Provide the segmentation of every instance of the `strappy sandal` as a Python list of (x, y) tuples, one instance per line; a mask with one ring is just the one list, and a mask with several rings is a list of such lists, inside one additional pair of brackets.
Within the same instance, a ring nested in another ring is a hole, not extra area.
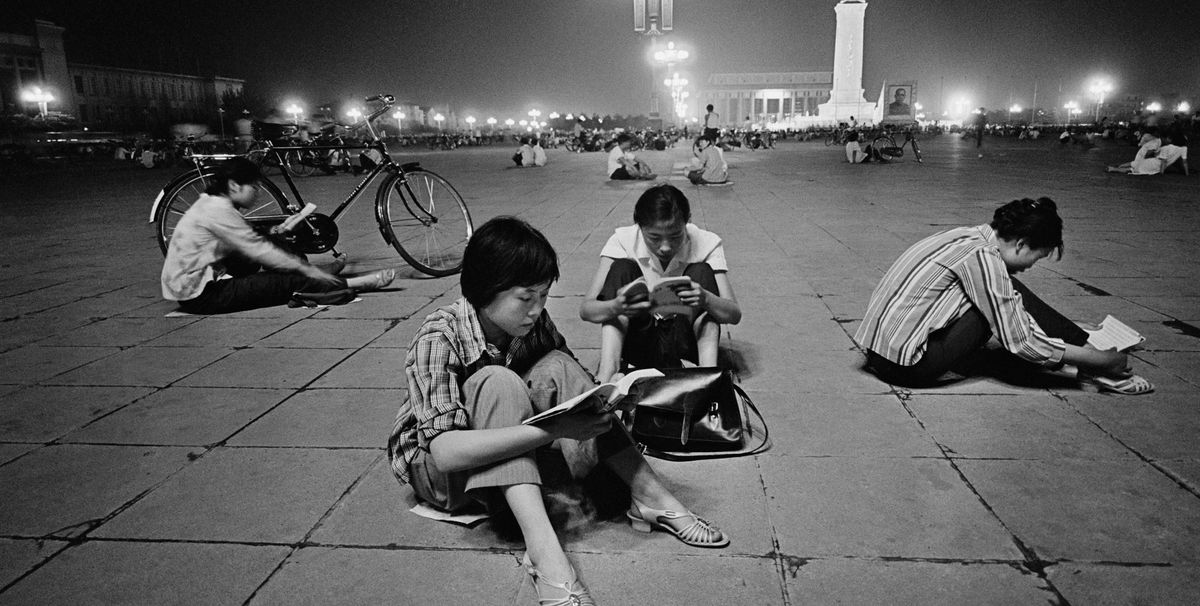
[(1124, 395), (1141, 395), (1153, 392), (1155, 389), (1154, 385), (1144, 378), (1136, 374), (1125, 379), (1113, 379), (1097, 376), (1089, 377), (1090, 380), (1102, 390), (1117, 393)]
[[(650, 509), (633, 500), (631, 508), (626, 514), (630, 521), (633, 529), (642, 532), (650, 532), (654, 529), (662, 530), (673, 535), (682, 542), (691, 546), (709, 548), (723, 548), (731, 543), (720, 530), (709, 522), (690, 512), (679, 513), (674, 511)], [(692, 517), (693, 522), (678, 530), (666, 522)]]
[[(554, 582), (546, 578), (534, 567), (527, 552), (523, 559), (522, 564), (531, 578), (538, 598), (539, 606), (596, 606), (596, 602), (585, 587), (575, 578), (563, 583)], [(548, 597), (543, 597), (543, 588), (547, 589)]]

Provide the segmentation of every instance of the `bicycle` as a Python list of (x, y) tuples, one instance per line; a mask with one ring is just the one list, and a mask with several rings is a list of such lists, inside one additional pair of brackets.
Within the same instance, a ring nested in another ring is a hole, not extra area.
[[(382, 237), (415, 269), (432, 276), (448, 276), (461, 270), (462, 256), (473, 229), (469, 211), (461, 196), (447, 180), (415, 162), (396, 164), (370, 122), (386, 113), (394, 103), (392, 95), (374, 95), (365, 102), (382, 104), (365, 121), (369, 139), (367, 143), (320, 146), (275, 145), (267, 141), (262, 150), (265, 162), (284, 167), (283, 158), (290, 152), (308, 151), (315, 153), (356, 150), (367, 152), (374, 150), (375, 164), (340, 204), (328, 215), (314, 212), (306, 216), (287, 238), (292, 247), (304, 253), (317, 254), (334, 250), (339, 235), (336, 221), (371, 183), (383, 175), (375, 199), (375, 215)], [(160, 191), (152, 205), (149, 222), (156, 226), (156, 236), (164, 256), (173, 232), (180, 219), (205, 190), (219, 162), (233, 158), (234, 154), (199, 154), (192, 157), (195, 168), (177, 176)], [(305, 203), (288, 171), (281, 171), (291, 197), (266, 176), (259, 182), (257, 201), (242, 213), (255, 228), (265, 231), (304, 209)]]
[(904, 141), (898, 147), (889, 127), (885, 128), (885, 130), (874, 138), (872, 144), (873, 149), (880, 151), (880, 153), (893, 158), (903, 157), (905, 146), (911, 146), (915, 158), (918, 163), (923, 163), (922, 156), (914, 130), (914, 127), (909, 126), (902, 129), (905, 136)]

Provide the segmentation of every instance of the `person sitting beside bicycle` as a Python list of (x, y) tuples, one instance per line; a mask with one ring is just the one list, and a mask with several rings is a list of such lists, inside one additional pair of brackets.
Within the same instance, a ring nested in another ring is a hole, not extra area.
[(183, 214), (170, 240), (160, 279), (163, 298), (178, 302), (182, 311), (199, 314), (217, 314), (287, 304), (298, 292), (302, 295), (347, 291), (343, 296), (353, 299), (353, 292), (383, 288), (395, 278), (394, 269), (348, 279), (336, 276), (346, 262), (339, 256), (330, 272), (309, 264), (305, 258), (286, 249), (255, 230), (239, 211), (252, 204), (258, 192), (258, 183), (262, 177), (259, 167), (245, 157), (236, 157), (220, 165), (204, 194)]
[(879, 162), (886, 162), (887, 160), (879, 151), (875, 149), (869, 144), (864, 146), (859, 143), (859, 133), (853, 129), (846, 134), (847, 141), (845, 148), (846, 157), (848, 162), (853, 163), (862, 163), (874, 161)]
[(631, 149), (633, 142), (633, 137), (627, 133), (621, 133), (617, 137), (608, 157), (608, 170), (609, 178), (613, 180), (652, 180), (658, 177), (647, 164), (639, 160)]

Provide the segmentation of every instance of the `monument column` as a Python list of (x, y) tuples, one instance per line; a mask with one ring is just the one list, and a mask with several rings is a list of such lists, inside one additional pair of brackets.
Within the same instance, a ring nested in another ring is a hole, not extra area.
[(862, 79), (864, 25), (867, 4), (866, 0), (842, 0), (835, 6), (836, 20), (836, 29), (833, 80), (829, 102), (819, 105), (819, 117), (835, 120), (844, 120), (854, 115), (860, 122), (865, 122), (874, 112), (875, 104), (866, 101), (863, 96)]

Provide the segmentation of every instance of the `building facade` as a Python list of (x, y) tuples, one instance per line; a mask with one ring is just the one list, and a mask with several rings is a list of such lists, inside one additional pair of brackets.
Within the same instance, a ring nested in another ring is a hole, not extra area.
[(48, 112), (74, 116), (81, 125), (106, 130), (152, 130), (180, 122), (214, 122), (219, 119), (218, 108), (226, 94), (241, 94), (244, 80), (214, 76), (210, 77), (101, 66), (69, 62), (63, 44), (63, 28), (46, 21), (36, 20), (33, 35), (0, 32), (0, 107), (6, 115), (38, 112), (37, 104), (24, 100), (23, 93), (36, 87), (54, 98), (47, 105)]
[(797, 118), (816, 116), (819, 104), (829, 101), (833, 78), (833, 71), (806, 71), (799, 72), (741, 73), (718, 73), (710, 75), (704, 88), (698, 92), (700, 109), (711, 103), (721, 118), (721, 127), (744, 127), (747, 121), (767, 127), (797, 122)]

